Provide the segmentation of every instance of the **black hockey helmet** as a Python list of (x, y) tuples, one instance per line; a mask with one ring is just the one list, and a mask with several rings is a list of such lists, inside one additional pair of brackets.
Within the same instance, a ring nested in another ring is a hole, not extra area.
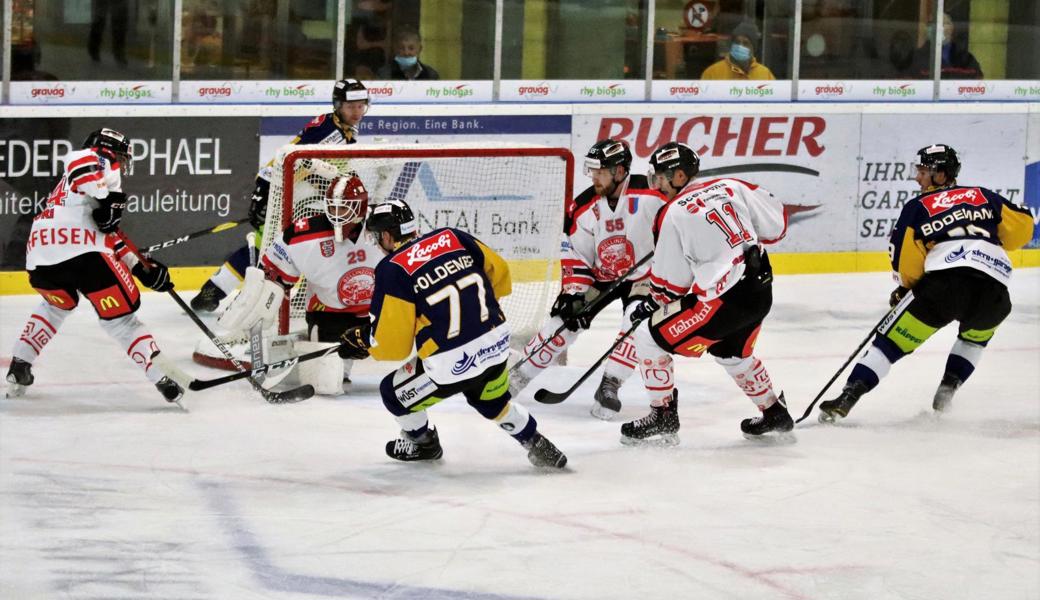
[(626, 142), (608, 138), (597, 142), (586, 152), (584, 167), (585, 174), (589, 176), (591, 169), (610, 168), (622, 165), (628, 173), (634, 158)]
[(417, 232), (418, 227), (415, 216), (411, 208), (402, 200), (390, 199), (384, 202), (372, 206), (366, 222), (366, 229), (377, 236), (384, 231), (390, 232), (392, 237), (396, 240), (400, 240)]
[(332, 98), (334, 109), (338, 111), (344, 102), (360, 101), (364, 101), (367, 106), (370, 102), (369, 93), (366, 87), (358, 79), (348, 78), (336, 82), (333, 89)]
[(664, 175), (670, 180), (676, 170), (680, 170), (686, 174), (689, 179), (693, 179), (699, 172), (700, 164), (700, 159), (697, 153), (689, 146), (683, 143), (671, 142), (660, 147), (651, 154), (650, 164), (654, 174)]
[(954, 148), (944, 144), (934, 144), (920, 149), (917, 153), (918, 157), (917, 166), (926, 167), (938, 172), (943, 172), (946, 176), (948, 180), (956, 179), (961, 168), (961, 164)]
[(101, 128), (90, 133), (83, 143), (82, 148), (96, 148), (109, 154), (115, 161), (128, 166), (132, 160), (130, 148), (130, 141), (125, 135), (115, 130), (107, 128)]

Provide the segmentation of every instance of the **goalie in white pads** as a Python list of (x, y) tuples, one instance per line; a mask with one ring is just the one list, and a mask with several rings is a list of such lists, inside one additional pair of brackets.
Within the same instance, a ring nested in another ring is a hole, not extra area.
[[(598, 142), (591, 147), (585, 158), (585, 172), (592, 180), (593, 186), (576, 200), (577, 205), (567, 219), (562, 260), (562, 289), (543, 328), (525, 347), (524, 354), (531, 357), (516, 369), (511, 379), (511, 393), (515, 396), (539, 373), (558, 360), (564, 350), (592, 321), (601, 310), (616, 299), (623, 301), (626, 323), (631, 317), (631, 313), (649, 293), (649, 261), (629, 272), (638, 261), (652, 253), (654, 245), (652, 229), (655, 217), (665, 202), (663, 195), (649, 188), (645, 175), (630, 175), (632, 155), (625, 142), (607, 139)], [(610, 355), (601, 383), (595, 394), (591, 414), (609, 421), (621, 408), (617, 390), (634, 370), (637, 363), (636, 348), (626, 339)], [(590, 309), (586, 308), (620, 278), (627, 278)], [(561, 327), (566, 330), (546, 343)], [(622, 324), (621, 331), (627, 330), (629, 326)]]
[(708, 352), (726, 371), (763, 414), (741, 421), (741, 430), (750, 440), (769, 433), (787, 434), (794, 426), (782, 393), (776, 394), (767, 370), (752, 352), (762, 324), (772, 305), (772, 270), (762, 245), (777, 242), (786, 234), (786, 218), (782, 204), (769, 192), (753, 184), (730, 178), (695, 181), (701, 161), (695, 151), (685, 144), (669, 143), (656, 150), (650, 159), (659, 188), (671, 199), (659, 215), (655, 228), (657, 242), (651, 275), (652, 297), (637, 308), (633, 318), (644, 321), (634, 336), (647, 389), (653, 389), (650, 415), (622, 426), (622, 443), (638, 443), (651, 440), (677, 444), (679, 425), (671, 353), (696, 358)]
[[(306, 352), (331, 343), (339, 343), (344, 331), (369, 322), (369, 311), (374, 285), (374, 270), (383, 255), (364, 233), (364, 222), (368, 204), (368, 193), (360, 179), (352, 173), (333, 180), (326, 192), (325, 213), (295, 221), (267, 250), (262, 258), (263, 271), (253, 267), (248, 269), (243, 290), (220, 320), (221, 325), (233, 331), (246, 330), (259, 319), (268, 327), (274, 322), (286, 291), (302, 277), (306, 278), (308, 296), (305, 315), (309, 342), (295, 343), (297, 351)], [(352, 360), (342, 360), (334, 354), (322, 359), (300, 364), (300, 380), (314, 385), (317, 393), (337, 395), (342, 393), (342, 384), (349, 379)]]
[(165, 291), (174, 289), (167, 268), (156, 261), (147, 271), (114, 233), (118, 231), (126, 198), (122, 190), (122, 170), (131, 159), (129, 140), (119, 132), (104, 128), (90, 133), (81, 150), (72, 152), (65, 159), (65, 171), (42, 212), (35, 217), (26, 250), (26, 260), (30, 284), (44, 299), (32, 313), (12, 353), (13, 357), (7, 376), (9, 397), (21, 395), (34, 381), (31, 365), (79, 303), (81, 294), (91, 303), (101, 322), (101, 326), (142, 370), (167, 401), (176, 403), (183, 394), (182, 388), (165, 374), (155, 359), (160, 350), (156, 341), (135, 314), (140, 305), (140, 292), (131, 274), (152, 290)]

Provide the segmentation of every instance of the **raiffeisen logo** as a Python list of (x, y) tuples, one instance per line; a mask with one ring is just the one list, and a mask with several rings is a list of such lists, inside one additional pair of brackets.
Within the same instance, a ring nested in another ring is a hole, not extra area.
[(469, 84), (460, 84), (454, 87), (446, 86), (443, 89), (443, 96), (447, 97), (464, 98), (475, 94)]
[(832, 98), (845, 96), (851, 93), (852, 89), (851, 85), (845, 84), (827, 84), (814, 87), (815, 96), (819, 97)]
[(543, 81), (533, 85), (522, 85), (518, 87), (517, 92), (520, 97), (525, 98), (536, 98), (549, 96), (550, 94), (555, 92), (556, 88), (554, 87), (550, 88), (547, 82)]
[(283, 89), (283, 97), (304, 98), (315, 96), (315, 89), (309, 84), (302, 84), (294, 87), (286, 86)]

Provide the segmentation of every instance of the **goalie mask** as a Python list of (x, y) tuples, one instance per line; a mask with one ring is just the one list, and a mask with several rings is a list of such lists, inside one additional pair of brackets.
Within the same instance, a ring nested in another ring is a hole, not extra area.
[(102, 128), (89, 133), (82, 146), (83, 149), (94, 148), (101, 154), (118, 165), (123, 174), (128, 174), (132, 167), (132, 158), (129, 139), (123, 134), (115, 130), (107, 128)]
[(356, 226), (364, 221), (368, 205), (368, 193), (359, 177), (354, 173), (334, 178), (325, 192), (325, 213), (334, 228), (336, 242), (342, 242), (345, 235), (349, 234)]

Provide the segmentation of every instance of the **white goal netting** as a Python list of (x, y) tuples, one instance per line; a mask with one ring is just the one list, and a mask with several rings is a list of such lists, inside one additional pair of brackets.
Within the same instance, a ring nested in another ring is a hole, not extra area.
[[(403, 199), (416, 212), (420, 233), (447, 226), (467, 231), (502, 255), (509, 263), (513, 280), (513, 294), (500, 301), (514, 334), (514, 345), (523, 343), (537, 331), (559, 289), (559, 251), (565, 201), (572, 196), (572, 155), (564, 148), (486, 144), (345, 146), (287, 145), (276, 155), (261, 253), (294, 220), (323, 212), (325, 190), (333, 177), (356, 171), (368, 190), (370, 207), (391, 198)], [(308, 297), (305, 280), (295, 287), (279, 325), (279, 333), (303, 329), (303, 316)]]

